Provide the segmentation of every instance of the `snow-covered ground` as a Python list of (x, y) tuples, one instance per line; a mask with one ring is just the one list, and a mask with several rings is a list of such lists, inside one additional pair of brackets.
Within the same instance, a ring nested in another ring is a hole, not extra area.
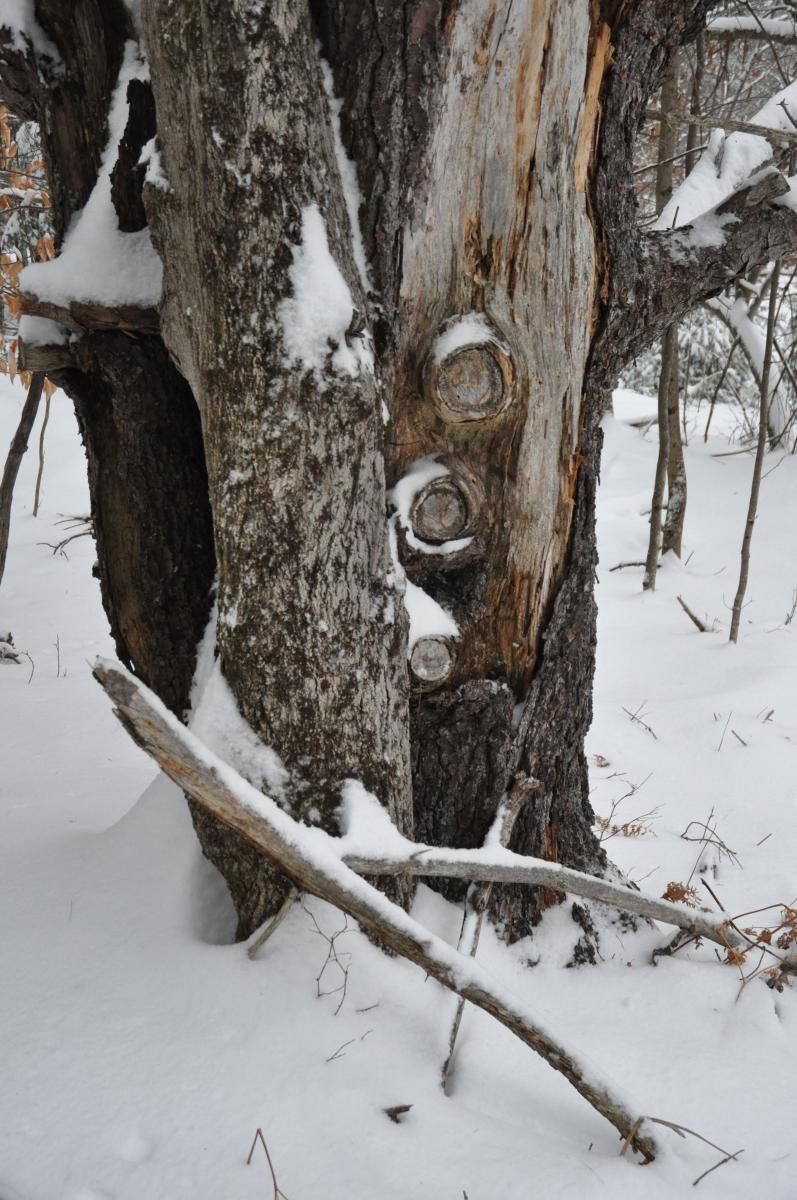
[[(450, 1099), (438, 1084), (452, 999), (407, 962), (386, 958), (351, 928), (333, 940), (347, 977), (328, 959), (329, 939), (346, 925), (339, 913), (315, 901), (296, 907), (256, 961), (230, 942), (231, 915), (222, 890), (196, 849), (183, 800), (124, 735), (89, 672), (89, 659), (111, 650), (86, 537), (70, 544), (65, 558), (38, 544), (64, 535), (56, 519), (88, 509), (82, 453), (68, 401), (57, 393), (48, 432), (43, 511), (33, 520), (34, 449), (22, 465), (0, 606), (0, 623), (35, 662), (0, 666), (3, 748), (0, 788), (0, 1200), (260, 1200), (274, 1193), (262, 1146), (245, 1165), (256, 1129), (263, 1130), (282, 1191), (291, 1200), (527, 1200), (531, 1197), (666, 1198), (693, 1195), (692, 1181), (722, 1155), (658, 1127), (663, 1156), (646, 1168), (620, 1157), (615, 1132), (538, 1058), (482, 1013), (465, 1012)], [(607, 423), (600, 513), (599, 657), (594, 725), (589, 738), (596, 811), (608, 818), (613, 801), (637, 785), (611, 818), (618, 825), (650, 812), (639, 837), (612, 836), (606, 845), (615, 861), (651, 894), (691, 877), (704, 903), (713, 903), (694, 868), (702, 846), (680, 838), (690, 821), (716, 820), (717, 834), (734, 857), (712, 850), (704, 877), (730, 912), (792, 901), (797, 890), (797, 620), (786, 623), (796, 585), (797, 459), (769, 455), (740, 644), (726, 643), (752, 461), (718, 436), (688, 446), (689, 496), (684, 561), (665, 564), (655, 594), (641, 595), (639, 567), (610, 572), (612, 565), (644, 557), (656, 437), (627, 423), (651, 403), (625, 394)], [(671, 936), (665, 929), (628, 936), (607, 925), (599, 967), (562, 970), (578, 932), (565, 904), (550, 912), (535, 943), (506, 951), (487, 935), (479, 957), (632, 1097), (639, 1112), (681, 1122), (740, 1156), (699, 1183), (702, 1197), (796, 1197), (797, 990), (777, 994), (756, 979), (740, 993), (739, 969), (721, 964), (708, 946), (650, 965), (651, 949)], [(422, 888), (415, 914), (453, 941), (458, 931), (458, 911)], [(0, 453), (4, 453), (21, 406), (22, 390), (0, 378)], [(675, 600), (678, 594), (714, 632), (699, 633)], [(412, 1104), (399, 1125), (383, 1109)]]

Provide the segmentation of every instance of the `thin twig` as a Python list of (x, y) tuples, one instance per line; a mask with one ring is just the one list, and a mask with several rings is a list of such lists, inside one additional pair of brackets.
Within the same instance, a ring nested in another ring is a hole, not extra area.
[(262, 1130), (258, 1127), (247, 1160), (247, 1165), (250, 1165), (254, 1151), (258, 1138), (263, 1146), (266, 1156), (272, 1179), (273, 1187), (273, 1200), (289, 1200), (285, 1194), (279, 1187), (273, 1163)]
[(707, 632), (707, 627), (696, 615), (686, 603), (680, 595), (675, 598), (683, 610), (700, 632)]
[(705, 1171), (693, 1181), (693, 1186), (697, 1186), (702, 1179), (723, 1165), (730, 1161), (737, 1161), (740, 1154), (744, 1152), (744, 1148), (733, 1153), (729, 1153), (714, 1165)]
[(38, 468), (34, 495), (33, 512), (32, 516), (37, 518), (40, 501), (41, 487), (44, 465), (44, 450), (45, 434), (50, 414), (50, 406), (51, 398), (49, 394), (45, 394), (45, 409), (39, 439), (39, 453)]
[(249, 959), (254, 959), (257, 953), (270, 938), (285, 918), (300, 893), (295, 887), (291, 887), (280, 908), (270, 921), (266, 924), (262, 932), (248, 948), (247, 952)]
[[(500, 805), (494, 821), (485, 839), (485, 845), (490, 845), (495, 839), (502, 848), (507, 846), (521, 809), (527, 800), (541, 786), (537, 780), (519, 776), (505, 802)], [(485, 911), (492, 891), (492, 883), (471, 883), (467, 891), (461, 929), (457, 948), (459, 952), (476, 957)], [(449, 1093), (449, 1079), (458, 1034), (466, 1001), (460, 996), (457, 1001), (448, 1039), (447, 1055), (441, 1070), (441, 1083), (445, 1094)]]
[(754, 524), (756, 519), (763, 461), (767, 442), (767, 424), (769, 400), (769, 382), (772, 359), (776, 310), (778, 294), (779, 262), (776, 262), (772, 274), (766, 341), (761, 380), (759, 424), (758, 436), (747, 516), (742, 544), (739, 582), (733, 604), (729, 640), (735, 644), (738, 640), (740, 623), (749, 574), (750, 552)]

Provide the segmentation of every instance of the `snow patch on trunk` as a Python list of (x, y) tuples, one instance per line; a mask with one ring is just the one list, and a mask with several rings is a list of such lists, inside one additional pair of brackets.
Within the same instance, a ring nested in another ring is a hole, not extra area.
[(355, 378), (363, 369), (373, 372), (373, 354), (364, 336), (347, 336), (355, 311), (350, 290), (330, 251), (324, 219), (317, 205), (311, 204), (302, 209), (302, 240), (300, 245), (292, 247), (293, 263), (289, 273), (294, 294), (279, 303), (278, 312), (286, 351), (291, 362), (300, 364), (304, 369), (323, 373), (331, 355), (332, 369)]
[(416, 498), (426, 485), (435, 479), (450, 475), (449, 469), (437, 461), (437, 455), (431, 455), (415, 461), (407, 472), (387, 494), (388, 501), (396, 510), (408, 545), (422, 553), (440, 555), (452, 554), (469, 546), (473, 539), (473, 535), (437, 544), (433, 544), (420, 539), (414, 533), (410, 518), (410, 511)]
[(203, 684), (197, 686), (208, 665), (208, 659), (215, 641), (215, 631), (212, 643), (207, 632), (200, 646), (195, 687), (192, 691), (193, 711), (189, 726), (196, 736), (230, 764), (259, 791), (266, 791), (280, 801), (284, 800), (289, 775), (279, 755), (259, 739), (241, 715), (232, 692), (222, 673), (220, 660), (216, 659)]
[(356, 166), (346, 153), (341, 134), (340, 115), (343, 105), (343, 101), (335, 97), (333, 76), (329, 64), (321, 58), (322, 81), (329, 106), (335, 154), (339, 172), (343, 194), (351, 229), (353, 256), (363, 288), (366, 293), (372, 289), (359, 219), (359, 213), (362, 197), (358, 182)]
[(454, 320), (438, 335), (433, 343), (430, 356), (433, 363), (437, 364), (447, 357), (464, 347), (482, 344), (495, 344), (508, 353), (508, 349), (495, 335), (484, 314), (470, 312)]
[(69, 339), (63, 327), (51, 319), (27, 315), (23, 315), (20, 319), (19, 328), (19, 337), (27, 346), (40, 345), (66, 345)]
[(145, 182), (167, 193), (173, 192), (173, 188), (171, 187), (163, 169), (159, 151), (156, 144), (157, 138), (153, 137), (143, 146), (138, 164), (146, 167)]
[(47, 57), (58, 67), (62, 68), (62, 62), (56, 47), (45, 34), (36, 20), (34, 0), (3, 0), (0, 16), (0, 27), (11, 30), (13, 48), (24, 55), (28, 51), (28, 43), (32, 46), (36, 56)]
[(396, 529), (396, 515), (389, 521), (389, 540), (391, 555), (394, 567), (393, 579), (404, 586), (404, 605), (409, 617), (409, 631), (406, 656), (410, 657), (413, 647), (423, 637), (459, 637), (459, 626), (452, 616), (432, 597), (421, 588), (409, 580), (399, 560)]

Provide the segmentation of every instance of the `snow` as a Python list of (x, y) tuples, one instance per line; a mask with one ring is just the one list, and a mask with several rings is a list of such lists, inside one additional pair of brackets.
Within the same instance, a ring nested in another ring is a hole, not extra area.
[[(524, 1200), (531, 1196), (660, 1200), (694, 1196), (693, 1180), (722, 1156), (656, 1126), (666, 1154), (644, 1170), (618, 1155), (617, 1135), (563, 1080), (487, 1015), (466, 1008), (448, 1098), (438, 1083), (451, 1009), (439, 987), (406, 961), (381, 954), (334, 909), (308, 897), (295, 907), (255, 961), (229, 940), (234, 921), (218, 878), (199, 852), (183, 798), (133, 745), (90, 676), (87, 659), (112, 652), (95, 580), (90, 538), (72, 543), (63, 559), (37, 543), (58, 540), (57, 514), (87, 511), (83, 456), (67, 400), (57, 392), (48, 428), (42, 514), (30, 517), (36, 463), (33, 448), (23, 460), (12, 519), (12, 540), (0, 597), (0, 621), (37, 667), (0, 665), (0, 702), (4, 735), (0, 851), (2, 1014), (0, 1021), (0, 1195), (5, 1200), (259, 1200), (273, 1190), (261, 1147), (245, 1162), (258, 1126), (266, 1138), (280, 1185), (290, 1200), (419, 1200), (423, 1197)], [(797, 460), (769, 454), (752, 549), (751, 583), (740, 643), (726, 643), (751, 471), (750, 456), (712, 457), (733, 448), (724, 436), (694, 437), (686, 450), (690, 489), (683, 563), (665, 561), (654, 593), (641, 593), (641, 568), (610, 572), (616, 562), (643, 559), (656, 441), (626, 422), (655, 411), (655, 400), (624, 395), (624, 421), (608, 418), (599, 501), (599, 632), (594, 724), (588, 737), (593, 805), (607, 817), (613, 800), (650, 777), (618, 810), (615, 821), (658, 808), (650, 832), (605, 843), (612, 860), (653, 895), (690, 874), (702, 848), (679, 835), (714, 806), (719, 833), (742, 864), (704, 852), (705, 879), (734, 913), (793, 897), (797, 823), (795, 674), (797, 621), (785, 622), (797, 580), (793, 533)], [(701, 1181), (702, 1199), (794, 1198), (794, 1077), (797, 1066), (797, 992), (774, 993), (755, 980), (739, 994), (739, 974), (704, 945), (650, 965), (651, 948), (669, 938), (663, 927), (634, 934), (607, 926), (598, 967), (562, 970), (579, 932), (565, 904), (551, 910), (532, 941), (507, 951), (485, 927), (476, 963), (543, 1020), (552, 1007), (560, 1039), (581, 1046), (651, 1114), (677, 1120), (742, 1156)], [(412, 915), (450, 945), (457, 943), (462, 910), (421, 887)], [(386, 836), (370, 801), (354, 788), (344, 798), (352, 837), (372, 844)], [(10, 441), (25, 393), (0, 377), (0, 447)], [(311, 913), (348, 967), (342, 1007), (340, 969), (330, 965)], [(717, 631), (699, 634), (675, 602), (679, 593)], [(398, 1127), (383, 1112), (396, 1103), (413, 1105)], [(202, 661), (206, 686), (214, 665), (208, 639)], [(626, 717), (640, 710), (659, 740)], [(55, 638), (60, 637), (62, 672), (57, 676)], [(723, 428), (722, 404), (711, 427)]]
[(139, 165), (146, 165), (145, 182), (163, 191), (168, 193), (173, 191), (164, 172), (159, 152), (157, 148), (157, 138), (153, 137), (143, 146), (139, 160)]
[[(216, 660), (208, 670), (207, 661), (199, 660), (202, 673), (207, 675), (203, 685), (194, 689), (190, 727), (197, 737), (257, 787), (281, 799), (288, 779), (288, 772), (276, 752), (258, 739), (240, 713), (234, 697), (222, 673), (220, 661)], [(211, 620), (208, 633), (203, 640), (206, 653), (208, 646), (212, 647), (215, 640), (215, 620)]]
[(463, 347), (490, 343), (499, 346), (508, 352), (507, 348), (500, 342), (484, 314), (471, 312), (449, 321), (445, 328), (434, 340), (430, 355), (432, 363), (436, 364)]
[(162, 264), (152, 244), (148, 228), (130, 233), (121, 233), (111, 197), (111, 173), (116, 161), (118, 144), (123, 135), (128, 115), (127, 87), (130, 80), (147, 78), (147, 69), (136, 43), (128, 40), (110, 106), (108, 143), (102, 157), (98, 178), (86, 205), (74, 218), (66, 235), (61, 252), (54, 260), (32, 264), (20, 273), (20, 288), (40, 299), (67, 308), (73, 301), (99, 304), (110, 307), (125, 305), (156, 307), (159, 301), (162, 283)]
[(765, 33), (771, 37), (790, 38), (797, 40), (797, 25), (788, 19), (764, 18), (757, 16), (732, 16), (730, 17), (713, 17), (707, 23), (707, 29), (708, 33), (745, 32), (756, 34)]
[(290, 361), (300, 364), (305, 370), (323, 373), (330, 355), (330, 343), (334, 348), (331, 355), (331, 365), (335, 371), (355, 377), (363, 370), (373, 372), (373, 354), (365, 338), (360, 335), (346, 338), (354, 315), (354, 306), (350, 290), (330, 251), (324, 219), (317, 205), (312, 203), (302, 210), (302, 244), (292, 247), (293, 263), (289, 272), (293, 293), (279, 304), (278, 311), (286, 351)]
[(356, 166), (347, 156), (342, 140), (340, 118), (343, 105), (342, 100), (335, 98), (333, 76), (329, 64), (321, 58), (322, 80), (330, 111), (334, 147), (344, 200), (349, 220), (352, 239), (353, 258), (364, 290), (367, 294), (371, 287), (359, 218), (359, 211), (362, 199), (357, 177)]
[(23, 342), (29, 346), (36, 345), (66, 345), (69, 339), (67, 333), (61, 325), (51, 319), (25, 315), (20, 318), (19, 327), (19, 336)]
[(34, 0), (3, 0), (2, 12), (0, 12), (0, 27), (9, 29), (12, 34), (12, 46), (22, 53), (26, 53), (28, 42), (32, 45), (36, 56), (49, 58), (58, 69), (62, 65), (57, 49), (44, 33), (36, 20)]
[(399, 559), (396, 529), (397, 514), (390, 519), (388, 527), (390, 549), (393, 567), (393, 577), (403, 588), (403, 602), (409, 618), (407, 656), (410, 657), (413, 647), (423, 637), (459, 637), (459, 627), (454, 619), (433, 597), (407, 578)]
[[(693, 169), (675, 191), (652, 228), (659, 230), (677, 228), (695, 221), (697, 217), (714, 209), (745, 184), (753, 181), (761, 170), (772, 163), (772, 149), (767, 139), (756, 134), (736, 132), (726, 134), (720, 130), (713, 130), (705, 149)], [(789, 114), (797, 120), (797, 80), (777, 92), (750, 118), (750, 124), (773, 130), (794, 133), (795, 126)]]
[(365, 857), (373, 857), (391, 855), (398, 857), (406, 854), (410, 844), (398, 831), (385, 810), (374, 795), (366, 789), (358, 779), (346, 779), (342, 785), (339, 821), (342, 836), (338, 839), (336, 847), (338, 854)]
[(403, 529), (406, 541), (412, 548), (427, 554), (449, 554), (457, 552), (469, 546), (473, 540), (472, 536), (449, 540), (440, 544), (433, 544), (417, 537), (413, 530), (410, 518), (410, 511), (417, 495), (433, 480), (450, 475), (450, 470), (438, 461), (438, 455), (431, 455), (415, 461), (411, 465), (406, 473), (388, 493), (387, 500), (395, 508)]

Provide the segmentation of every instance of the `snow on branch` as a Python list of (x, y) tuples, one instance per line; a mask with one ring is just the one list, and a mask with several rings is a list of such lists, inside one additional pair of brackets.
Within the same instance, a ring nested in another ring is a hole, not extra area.
[[(148, 227), (130, 234), (121, 231), (112, 199), (111, 177), (129, 114), (128, 85), (134, 80), (146, 78), (147, 69), (137, 44), (133, 40), (126, 42), (124, 55), (112, 96), (108, 116), (109, 134), (95, 185), (84, 208), (73, 218), (59, 255), (50, 261), (35, 263), (24, 269), (19, 283), (29, 302), (23, 311), (68, 322), (70, 311), (81, 306), (98, 308), (106, 313), (123, 307), (148, 314), (155, 312), (161, 295), (162, 264), (152, 244)], [(81, 328), (81, 319), (73, 316), (73, 324)]]
[(709, 20), (706, 26), (706, 33), (710, 38), (723, 41), (740, 40), (788, 43), (797, 43), (797, 25), (794, 21), (784, 18), (762, 18), (754, 16), (743, 16), (719, 17)]
[[(693, 220), (691, 224), (672, 230), (654, 230), (640, 235), (638, 263), (639, 269), (633, 292), (624, 304), (615, 306), (611, 316), (618, 359), (627, 362), (671, 324), (697, 305), (718, 294), (734, 279), (778, 258), (791, 256), (797, 249), (797, 213), (791, 208), (791, 193), (746, 209), (744, 200), (746, 188), (734, 192), (733, 211), (719, 211), (727, 202)], [(749, 186), (759, 188), (759, 177)]]
[(346, 912), (395, 952), (415, 963), (442, 985), (496, 1018), (558, 1071), (648, 1162), (656, 1157), (657, 1145), (645, 1130), (639, 1108), (606, 1084), (584, 1054), (566, 1049), (530, 1008), (471, 958), (461, 954), (434, 935), (347, 866), (335, 848), (335, 840), (321, 831), (299, 824), (211, 752), (174, 717), (151, 692), (121, 668), (98, 659), (93, 672), (115, 705), (115, 713), (136, 743), (157, 761), (167, 775), (196, 801), (251, 842), (302, 889), (316, 895)]

